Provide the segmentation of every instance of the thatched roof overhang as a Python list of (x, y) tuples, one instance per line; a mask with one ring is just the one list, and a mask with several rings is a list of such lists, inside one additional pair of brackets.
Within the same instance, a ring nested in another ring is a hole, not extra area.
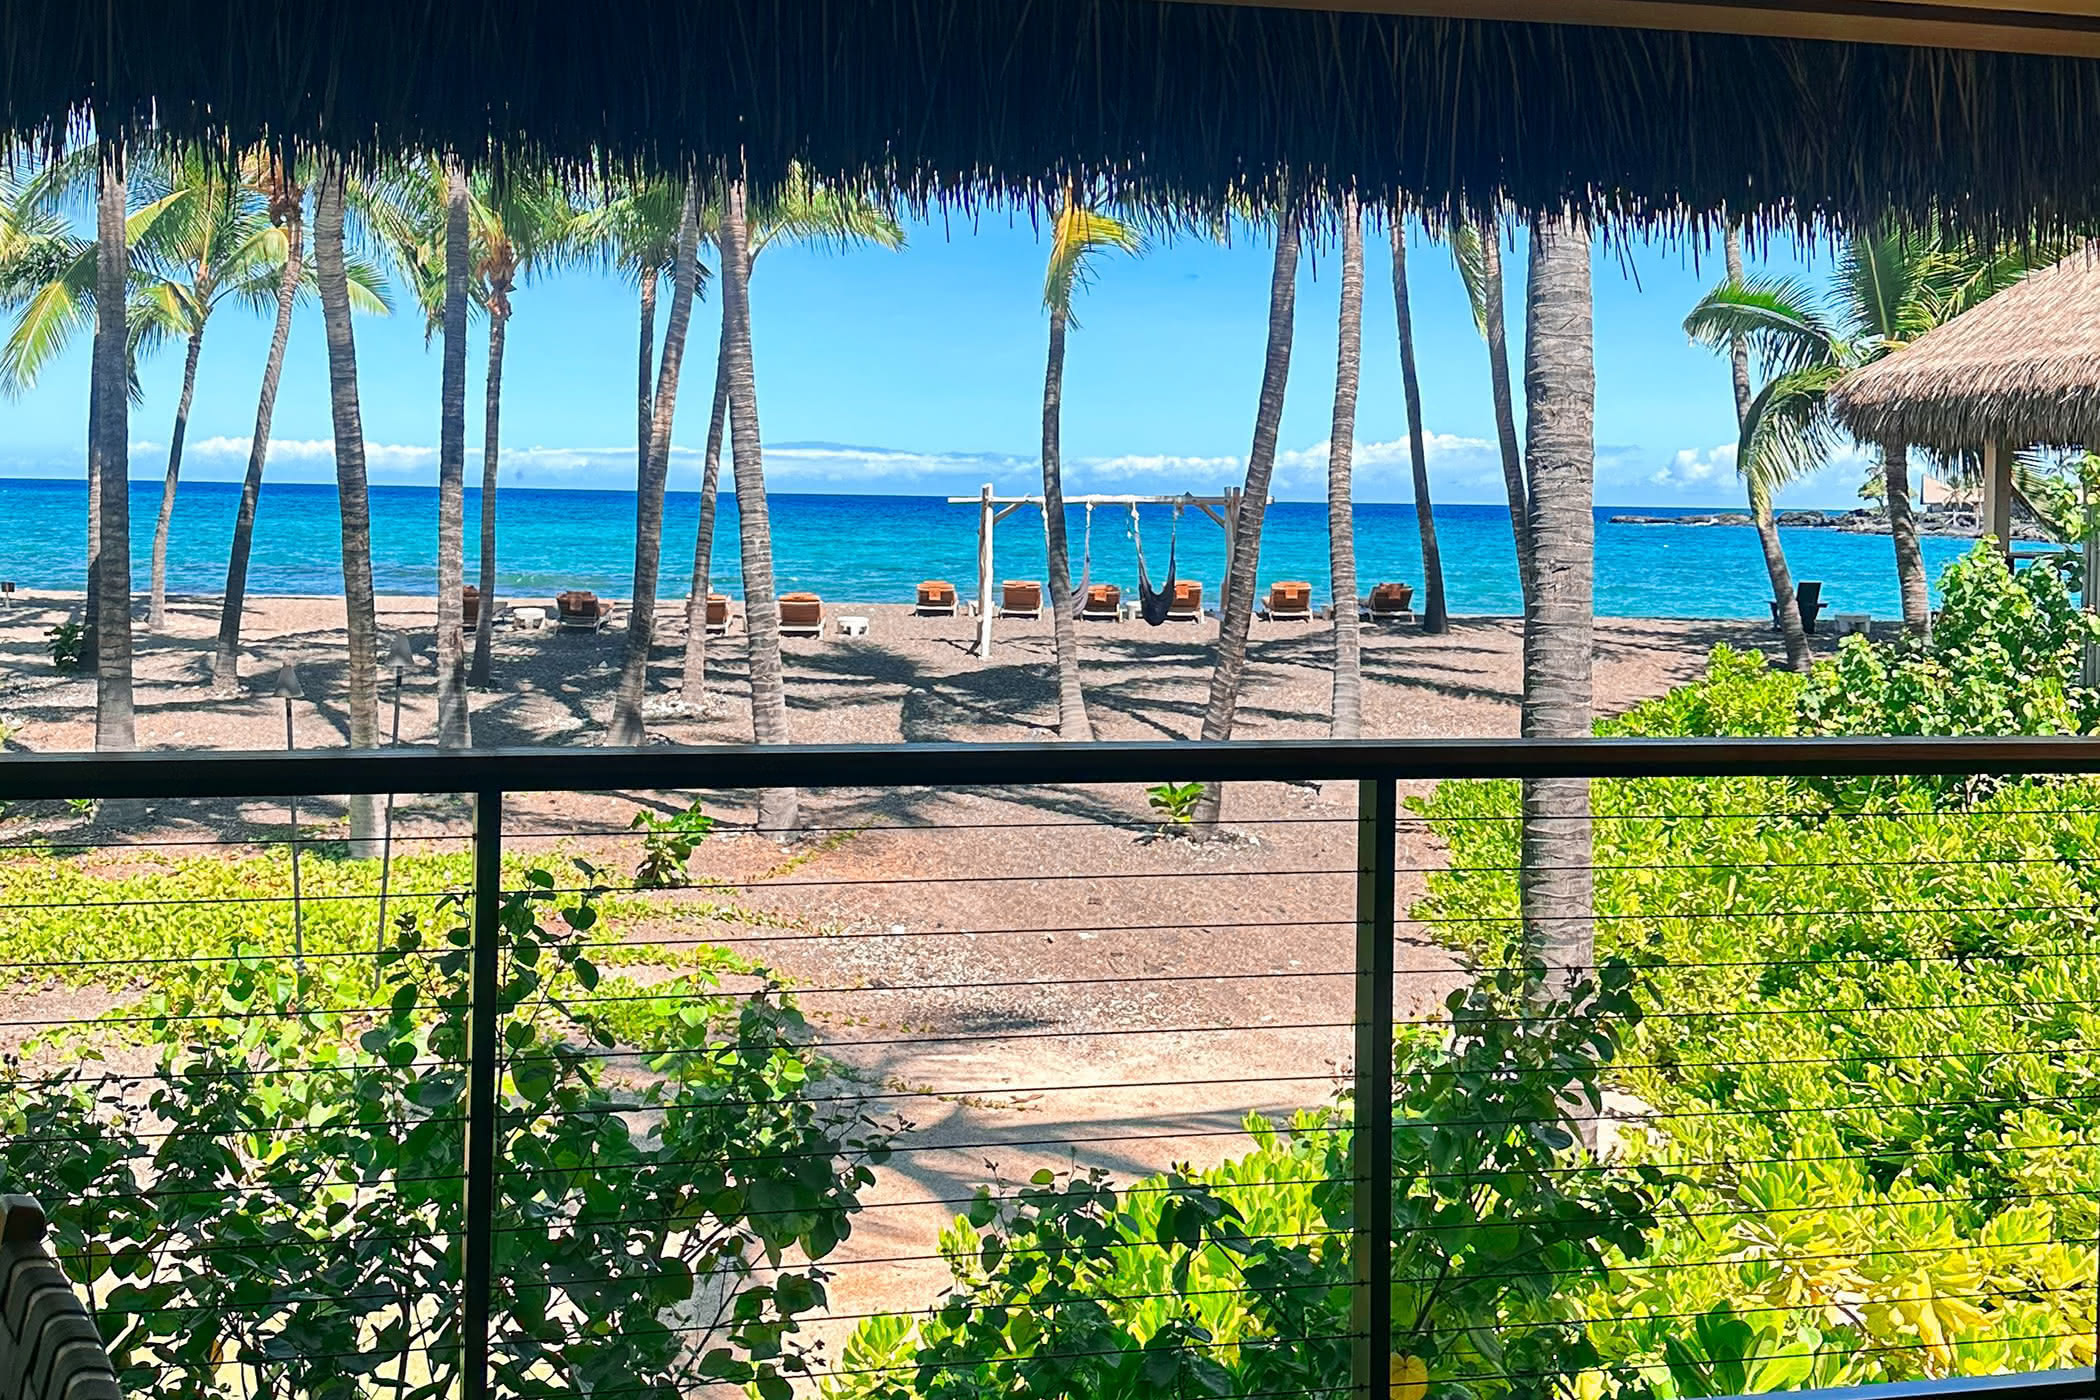
[[(1598, 216), (1662, 228), (1735, 209), (1771, 222), (1868, 220), (1889, 211), (1995, 229), (2100, 218), (2100, 143), (2089, 140), (2091, 114), (2100, 110), (2100, 61), (1771, 37), (1157, 0), (500, 0), (288, 4), (281, 0), (0, 0), (0, 123), (55, 140), (91, 105), (106, 130), (150, 119), (173, 134), (315, 141), (357, 154), (419, 147), (663, 168), (742, 158), (761, 187), (798, 161), (824, 179), (885, 185), (927, 199), (1038, 195), (1080, 172), (1161, 206), (1207, 211), (1351, 184), (1371, 200), (1510, 202), (1522, 211), (1576, 203)], [(1870, 10), (1879, 0), (1833, 6), (1708, 0), (1655, 7), (1699, 13)], [(1541, 12), (1590, 13), (1602, 0), (1566, 0)], [(1991, 8), (1910, 2), (1891, 12)]]
[(1862, 441), (1906, 443), (1950, 452), (1973, 450), (1993, 440), (2015, 446), (2100, 446), (2100, 252), (2081, 252), (2020, 282), (1840, 381), (1830, 402), (1842, 424)]

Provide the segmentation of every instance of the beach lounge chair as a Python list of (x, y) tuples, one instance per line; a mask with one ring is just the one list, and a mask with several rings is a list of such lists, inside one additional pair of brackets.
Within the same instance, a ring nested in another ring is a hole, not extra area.
[(462, 617), (463, 627), (470, 630), (478, 626), (480, 603), (480, 594), (477, 586), (467, 585), (462, 587)]
[(1176, 580), (1173, 595), (1166, 621), (1199, 623), (1202, 619), (1203, 584), (1196, 580)]
[(595, 633), (608, 625), (613, 609), (612, 602), (598, 599), (594, 592), (583, 590), (571, 590), (558, 595), (555, 601), (559, 630)]
[[(1825, 606), (1820, 597), (1822, 582), (1804, 580), (1796, 584), (1796, 602), (1805, 632), (1810, 635), (1817, 634), (1817, 618)], [(1779, 626), (1779, 607), (1775, 600), (1769, 603), (1772, 617), (1772, 625), (1776, 630)]]
[(711, 592), (707, 599), (704, 627), (707, 636), (725, 636), (730, 626), (730, 601), (726, 595)]
[(944, 580), (926, 580), (917, 585), (915, 611), (918, 616), (955, 616), (958, 610), (958, 599), (954, 584)]
[(1121, 592), (1116, 585), (1090, 585), (1085, 591), (1079, 615), (1081, 620), (1114, 622), (1121, 619)]
[(781, 636), (806, 637), (818, 637), (822, 634), (824, 613), (821, 596), (808, 592), (795, 592), (783, 595), (779, 598), (780, 629)]
[(1042, 612), (1042, 587), (1038, 581), (1003, 581), (1001, 601), (998, 610), (999, 617), (1029, 619), (1040, 619)]
[(1303, 581), (1279, 581), (1272, 584), (1262, 611), (1263, 618), (1270, 621), (1310, 621), (1312, 616), (1310, 583)]
[(1412, 620), (1414, 616), (1412, 605), (1413, 587), (1403, 583), (1386, 582), (1375, 585), (1368, 598), (1365, 616), (1375, 622)]

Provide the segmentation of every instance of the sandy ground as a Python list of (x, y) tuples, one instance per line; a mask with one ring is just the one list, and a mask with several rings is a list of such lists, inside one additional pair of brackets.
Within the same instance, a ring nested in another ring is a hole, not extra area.
[[(801, 843), (724, 833), (703, 846), (694, 869), (737, 884), (725, 913), (699, 920), (677, 896), (633, 938), (725, 942), (786, 977), (832, 1052), (856, 1072), (871, 1107), (910, 1123), (834, 1266), (833, 1314), (930, 1303), (948, 1278), (934, 1238), (980, 1182), (1020, 1182), (1040, 1166), (1102, 1166), (1121, 1182), (1179, 1161), (1207, 1163), (1243, 1150), (1242, 1117), (1326, 1102), (1348, 1069), (1353, 948), (1354, 789), (1346, 785), (1236, 787), (1226, 812), (1240, 839), (1205, 847), (1157, 836), (1136, 786), (893, 793), (838, 788), (805, 795)], [(1044, 738), (1055, 721), (1053, 662), (1047, 625), (1003, 622), (989, 663), (970, 654), (971, 619), (920, 619), (883, 606), (839, 610), (871, 618), (870, 635), (786, 643), (792, 737), (818, 743)], [(216, 609), (201, 599), (175, 602), (168, 634), (139, 637), (138, 740), (147, 747), (244, 748), (282, 745), (282, 702), (268, 694), (280, 659), (298, 662), (307, 698), (293, 707), (301, 747), (344, 745), (341, 600), (256, 599), (245, 620), (245, 695), (215, 699), (208, 682)], [(1410, 628), (1365, 631), (1365, 733), (1376, 737), (1515, 735), (1521, 642), (1514, 620), (1461, 620), (1441, 638)], [(473, 698), (478, 743), (589, 745), (603, 731), (623, 640), (618, 627), (594, 637), (499, 629), (495, 688)], [(1081, 626), (1092, 717), (1102, 738), (1193, 737), (1201, 723), (1215, 623), (1160, 630), (1130, 623)], [(81, 749), (91, 744), (92, 682), (52, 671), (41, 633), (78, 601), (43, 595), (0, 614), (0, 704), (17, 750)], [(1237, 736), (1321, 736), (1327, 729), (1331, 632), (1326, 624), (1256, 624)], [(1749, 624), (1610, 620), (1597, 625), (1596, 688), (1601, 710), (1617, 710), (1697, 674), (1713, 644), (1772, 647), (1773, 634)], [(632, 865), (634, 845), (611, 835), (640, 805), (680, 806), (684, 794), (568, 794), (524, 803), (513, 823), (618, 866)], [(652, 738), (677, 744), (749, 740), (743, 635), (713, 644), (710, 715), (653, 721)], [(136, 839), (253, 838), (250, 823), (282, 823), (276, 803), (161, 805)], [(1455, 981), (1452, 958), (1417, 927), (1403, 927), (1397, 1014), (1431, 1016)], [(1403, 905), (1441, 858), (1421, 829), (1404, 821), (1398, 856)], [(403, 685), (402, 742), (429, 742), (435, 699), (427, 666)], [(403, 823), (429, 836), (461, 830), (457, 798), (404, 798)], [(386, 599), (382, 630), (405, 629), (428, 656), (434, 619), (428, 600)], [(0, 998), (0, 1015), (77, 1014), (98, 1009), (92, 993)], [(652, 676), (655, 695), (676, 695), (679, 634)], [(747, 793), (706, 797), (725, 820), (748, 819)], [(818, 1329), (835, 1346), (848, 1321)], [(17, 815), (51, 826), (64, 813)]]

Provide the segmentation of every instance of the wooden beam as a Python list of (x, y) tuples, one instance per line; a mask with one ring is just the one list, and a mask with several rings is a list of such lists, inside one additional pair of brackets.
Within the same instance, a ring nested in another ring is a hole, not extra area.
[(1234, 3), (1293, 9), (1649, 29), (2100, 58), (2100, 5), (2085, 0), (1869, 0), (1227, 0)]
[(1981, 531), (1995, 540), (2000, 551), (2010, 557), (2011, 548), (2012, 452), (2008, 444), (1995, 440), (1984, 444)]

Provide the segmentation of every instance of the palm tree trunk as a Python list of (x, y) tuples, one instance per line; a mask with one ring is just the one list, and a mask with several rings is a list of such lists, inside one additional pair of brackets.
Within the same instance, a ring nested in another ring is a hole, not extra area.
[(169, 536), (188, 418), (191, 411), (205, 325), (199, 322), (188, 337), (183, 380), (171, 434), (168, 462), (152, 545), (148, 628), (158, 632), (165, 627), (166, 569)]
[(231, 547), (213, 670), (214, 689), (224, 696), (239, 690), (239, 642), (254, 524), (293, 309), (301, 279), (303, 232), (301, 216), (296, 207), (284, 218), (288, 250), (277, 294), (276, 316), (259, 397), (257, 415)]
[(1528, 486), (1516, 431), (1504, 308), (1505, 293), (1498, 219), (1482, 216), (1479, 229), (1483, 259), (1485, 337), (1489, 351), (1492, 396), (1502, 468), (1509, 503), (1522, 600), (1526, 616), (1530, 615), (1536, 586)]
[[(1300, 229), (1287, 205), (1281, 209), (1271, 283), (1265, 361), (1242, 500), (1237, 518), (1217, 653), (1201, 737), (1208, 742), (1230, 739), (1247, 655), (1262, 533), (1290, 365)], [(1192, 820), (1204, 835), (1216, 834), (1222, 803), (1222, 784), (1210, 783), (1205, 786)]]
[[(729, 415), (742, 562), (754, 737), (759, 744), (786, 744), (789, 738), (768, 512), (765, 488), (750, 325), (745, 190), (740, 180), (728, 187), (720, 235), (725, 332), (723, 349), (729, 365)], [(761, 793), (758, 818), (759, 829), (784, 837), (794, 826), (798, 801), (794, 788), (774, 788)]]
[(655, 267), (643, 269), (640, 277), (639, 300), (639, 344), (637, 390), (637, 473), (646, 472), (653, 418), (652, 388), (654, 377), (652, 363), (655, 335), (655, 315), (659, 279)]
[[(102, 418), (100, 385), (91, 367), (87, 455), (86, 586), (83, 607), (82, 664), (92, 670), (99, 666), (98, 624), (100, 605), (102, 518)], [(93, 333), (91, 364), (100, 363), (100, 324)]]
[(663, 352), (654, 391), (646, 468), (638, 478), (636, 546), (633, 584), (621, 677), (608, 734), (608, 743), (631, 747), (645, 741), (642, 707), (645, 696), (662, 549), (662, 517), (678, 385), (697, 276), (697, 189), (689, 180), (679, 229), (671, 302)]
[(712, 547), (716, 524), (721, 453), (726, 427), (729, 388), (726, 359), (722, 351), (726, 336), (719, 337), (713, 399), (704, 453), (692, 578), (687, 604), (687, 636), (681, 679), (681, 699), (690, 706), (704, 706), (706, 699), (707, 599), (711, 589)]
[(463, 169), (455, 159), (446, 163), (446, 226), (439, 479), (438, 574), (436, 657), (437, 662), (438, 742), (443, 747), (469, 747), (472, 742), (465, 681), (463, 622), (464, 455), (469, 251), (469, 196)]
[(1042, 412), (1042, 470), (1048, 582), (1058, 683), (1059, 738), (1067, 740), (1092, 740), (1093, 734), (1085, 703), (1077, 650), (1075, 613), (1069, 558), (1069, 545), (1061, 478), (1061, 402), (1068, 316), (1062, 305), (1051, 309)]
[[(1352, 482), (1353, 452), (1361, 362), (1361, 332), (1364, 270), (1359, 208), (1354, 195), (1344, 195), (1342, 207), (1342, 248), (1337, 365), (1328, 457), (1328, 506), (1335, 657), (1332, 677), (1331, 736), (1340, 739), (1354, 739), (1361, 735), (1362, 687), (1357, 579), (1354, 554)], [(1404, 237), (1395, 218), (1395, 256), (1403, 256)], [(1404, 288), (1404, 273), (1395, 266), (1395, 288)], [(1404, 303), (1401, 318), (1403, 346), (1408, 341)], [(1403, 365), (1411, 368), (1411, 353), (1403, 350)], [(1433, 543), (1433, 528), (1426, 537)]]
[(1885, 504), (1896, 562), (1904, 624), (1913, 633), (1923, 637), (1930, 631), (1930, 595), (1908, 485), (1908, 444), (1892, 442), (1882, 444)]
[(469, 678), (471, 686), (486, 687), (491, 683), (493, 614), (496, 587), (498, 474), (502, 380), (507, 323), (506, 289), (499, 287), (492, 298), (490, 318), (488, 358), (486, 370), (484, 447), (480, 511), (479, 600), (474, 649)]
[(1408, 417), (1413, 492), (1422, 556), (1424, 601), (1420, 620), (1424, 631), (1435, 635), (1448, 631), (1448, 616), (1440, 553), (1431, 500), (1406, 265), (1406, 224), (1396, 205), (1391, 227), (1392, 277), (1404, 399)]
[[(367, 473), (343, 238), (345, 192), (341, 167), (330, 165), (317, 192), (314, 254), (329, 368), (331, 414), (338, 489), (347, 640), (347, 714), (350, 746), (371, 749), (379, 745), (377, 641)], [(371, 795), (352, 795), (348, 801), (351, 857), (364, 860), (377, 856), (380, 834), (376, 803)]]
[[(96, 390), (95, 454), (100, 493), (95, 749), (99, 752), (126, 752), (136, 748), (132, 660), (130, 540), (128, 502), (128, 423), (126, 191), (121, 152), (103, 145), (97, 203), (97, 324), (92, 375)], [(112, 822), (135, 819), (142, 804), (105, 801), (99, 815)]]
[[(1789, 669), (1805, 673), (1810, 667), (1810, 657), (1806, 634), (1794, 586), (1772, 510), (1769, 494), (1760, 483), (1746, 479), (1749, 503), (1770, 580), (1778, 625), (1784, 639)], [(1734, 334), (1730, 343), (1731, 375), (1739, 432), (1747, 425), (1752, 398), (1748, 341), (1742, 334)], [(1740, 225), (1730, 224), (1724, 235), (1725, 274), (1730, 283), (1739, 285), (1743, 279)]]
[[(1527, 461), (1530, 469), (1529, 524), (1535, 570), (1535, 594), (1527, 610), (1523, 655), (1522, 733), (1529, 738), (1587, 737), (1592, 725), (1594, 393), (1595, 387), (1589, 244), (1586, 226), (1573, 217), (1536, 220), (1532, 226), (1526, 331)], [(1593, 959), (1593, 885), (1588, 780), (1552, 777), (1524, 782), (1519, 886), (1527, 952), (1546, 966), (1548, 992), (1559, 993), (1586, 974)]]

